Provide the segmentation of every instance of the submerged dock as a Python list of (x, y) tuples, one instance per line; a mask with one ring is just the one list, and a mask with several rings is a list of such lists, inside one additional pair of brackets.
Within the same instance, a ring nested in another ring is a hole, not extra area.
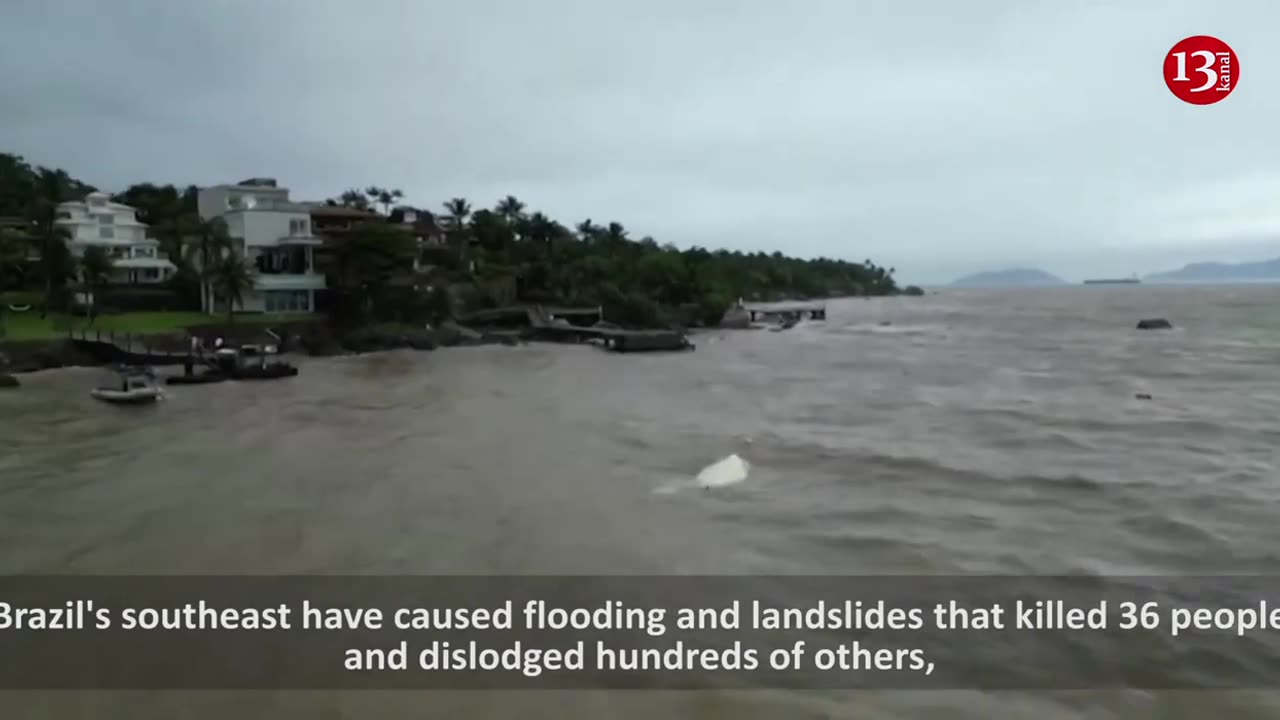
[(602, 308), (569, 308), (550, 306), (532, 305), (500, 308), (473, 313), (460, 320), (467, 326), (485, 326), (510, 329), (517, 327), (527, 330), (532, 339), (560, 343), (577, 343), (594, 342), (613, 352), (654, 352), (690, 350), (695, 348), (684, 331), (675, 329), (629, 330), (604, 324)]
[(616, 330), (602, 329), (600, 336), (606, 349), (616, 352), (682, 351), (696, 349), (683, 332), (672, 330)]
[(779, 303), (743, 303), (740, 307), (748, 313), (752, 322), (771, 318), (784, 319), (793, 319), (826, 320), (826, 304), (819, 302), (781, 302)]

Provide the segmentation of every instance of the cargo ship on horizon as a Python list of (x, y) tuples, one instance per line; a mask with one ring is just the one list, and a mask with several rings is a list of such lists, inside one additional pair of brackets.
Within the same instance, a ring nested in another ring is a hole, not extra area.
[(1141, 281), (1137, 275), (1127, 278), (1108, 278), (1086, 279), (1083, 284), (1087, 285), (1104, 284), (1140, 284)]

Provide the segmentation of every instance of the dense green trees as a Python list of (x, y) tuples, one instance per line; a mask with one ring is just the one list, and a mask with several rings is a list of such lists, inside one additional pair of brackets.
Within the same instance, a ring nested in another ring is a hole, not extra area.
[(79, 264), (80, 278), (89, 295), (90, 301), (90, 320), (96, 319), (100, 298), (100, 290), (108, 284), (114, 267), (113, 259), (106, 249), (100, 246), (87, 247)]
[(522, 301), (605, 307), (607, 317), (628, 325), (714, 323), (737, 298), (762, 301), (856, 295), (884, 295), (898, 292), (892, 271), (867, 261), (861, 264), (825, 258), (807, 260), (772, 254), (663, 246), (647, 235), (636, 242), (622, 224), (614, 221), (602, 226), (589, 219), (576, 223), (572, 231), (540, 212), (526, 212), (526, 205), (510, 195), (497, 202), (493, 210), (471, 210), (465, 199), (450, 200), (444, 207), (452, 218), (465, 209), (471, 217), (466, 226), (475, 261), (474, 280), (480, 281), (514, 275)]
[[(348, 321), (420, 320), (448, 309), (464, 310), (499, 301), (502, 294), (491, 289), (509, 284), (520, 301), (583, 306), (604, 306), (607, 319), (633, 325), (712, 323), (738, 298), (761, 301), (855, 295), (884, 295), (898, 292), (892, 268), (827, 258), (801, 259), (782, 255), (662, 245), (647, 235), (635, 240), (624, 224), (586, 219), (567, 226), (530, 207), (514, 196), (499, 199), (491, 209), (475, 207), (465, 198), (451, 198), (440, 205), (443, 212), (418, 211), (419, 216), (436, 218), (448, 241), (448, 250), (419, 249), (405, 228), (380, 221), (368, 222), (333, 244), (330, 272), (334, 313)], [(139, 183), (113, 197), (136, 208), (178, 270), (173, 281), (174, 289), (209, 306), (211, 292), (228, 278), (219, 262), (231, 242), (221, 221), (201, 222), (196, 213), (197, 188)], [(63, 241), (53, 223), (56, 203), (81, 196), (93, 189), (62, 171), (30, 166), (21, 157), (0, 154), (0, 215), (26, 217), (37, 221), (29, 239), (41, 259), (38, 273), (50, 301), (70, 274)], [(403, 197), (402, 191), (372, 185), (363, 190), (349, 188), (326, 204), (381, 210), (384, 215), (401, 216), (392, 209)]]
[(329, 276), (334, 318), (346, 326), (377, 320), (402, 319), (405, 308), (400, 306), (414, 304), (415, 298), (406, 295), (404, 284), (396, 285), (395, 280), (411, 271), (416, 252), (414, 235), (384, 222), (367, 222), (358, 226), (340, 242), (334, 244)]

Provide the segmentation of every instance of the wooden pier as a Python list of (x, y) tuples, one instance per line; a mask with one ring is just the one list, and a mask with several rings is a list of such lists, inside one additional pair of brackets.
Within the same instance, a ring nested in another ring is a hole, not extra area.
[(637, 330), (601, 329), (599, 337), (607, 350), (621, 353), (634, 352), (655, 352), (695, 350), (694, 346), (683, 332), (672, 330)]
[(595, 342), (614, 352), (644, 352), (689, 350), (694, 348), (683, 331), (674, 329), (658, 330), (626, 330), (604, 324), (602, 308), (570, 308), (536, 305), (492, 309), (470, 314), (460, 319), (461, 324), (506, 328), (526, 328), (532, 339), (552, 342), (569, 343)]
[(128, 333), (122, 333), (81, 330), (77, 332), (68, 330), (68, 338), (76, 348), (102, 364), (117, 364), (141, 366), (183, 365), (190, 357), (190, 352), (175, 352), (160, 345), (168, 345), (172, 348), (173, 343), (155, 343), (153, 337)]
[(826, 320), (826, 303), (808, 302), (782, 302), (780, 303), (745, 303), (741, 304), (742, 309), (748, 313), (752, 322), (768, 319), (795, 319)]

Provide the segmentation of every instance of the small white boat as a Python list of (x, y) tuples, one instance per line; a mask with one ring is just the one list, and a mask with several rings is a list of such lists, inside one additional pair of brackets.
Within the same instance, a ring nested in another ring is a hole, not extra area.
[(91, 390), (90, 395), (96, 399), (109, 403), (134, 405), (154, 403), (163, 396), (163, 389), (156, 384), (154, 376), (148, 371), (134, 368), (125, 368), (117, 370), (121, 382), (116, 386), (101, 386)]

